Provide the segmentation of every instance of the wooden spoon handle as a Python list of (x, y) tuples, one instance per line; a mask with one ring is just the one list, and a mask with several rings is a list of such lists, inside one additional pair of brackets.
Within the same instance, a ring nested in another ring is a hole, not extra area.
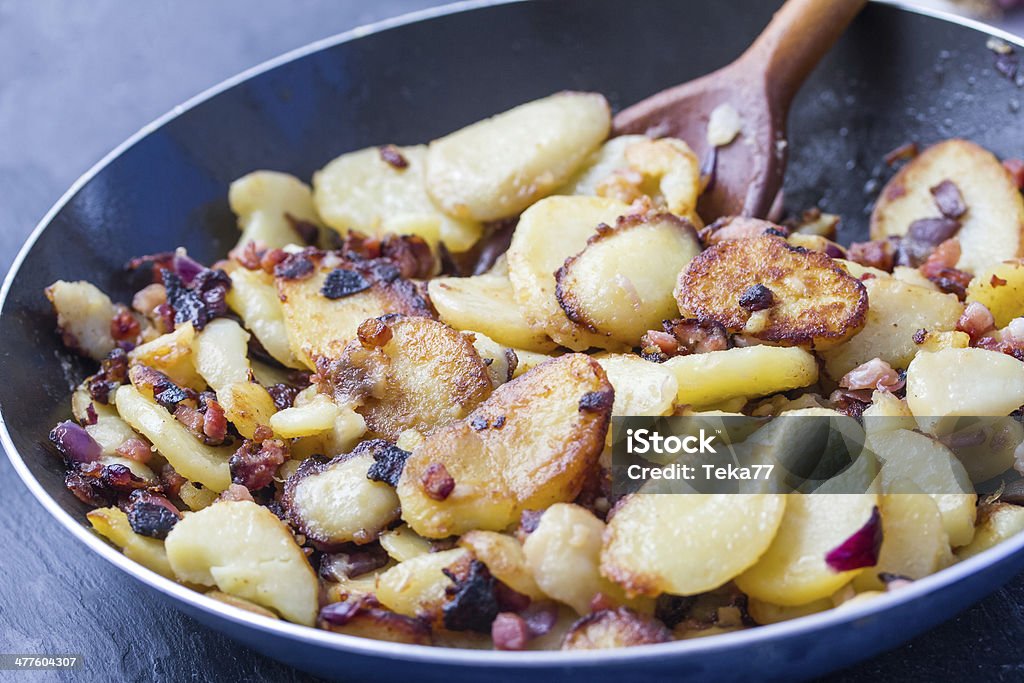
[(793, 98), (805, 79), (824, 55), (834, 44), (854, 18), (866, 4), (868, 0), (787, 0), (763, 32), (739, 60), (753, 73), (763, 73), (769, 97), (776, 110), (784, 116)]

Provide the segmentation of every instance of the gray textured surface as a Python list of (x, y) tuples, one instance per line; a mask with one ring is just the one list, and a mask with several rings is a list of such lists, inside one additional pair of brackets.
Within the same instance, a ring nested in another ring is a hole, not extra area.
[[(97, 159), (141, 126), (197, 92), (241, 70), (284, 51), (367, 22), (435, 4), (429, 0), (295, 0), (291, 2), (257, 2), (250, 0), (201, 0), (133, 2), (126, 0), (0, 0), (0, 272), (5, 272), (24, 237), (60, 194)], [(311, 680), (197, 625), (84, 550), (55, 524), (16, 479), (5, 457), (0, 460), (0, 498), (5, 512), (0, 519), (0, 652), (81, 653), (86, 664), (73, 678), (84, 680)], [(1024, 641), (1024, 578), (915, 642), (837, 676), (835, 680), (1023, 679), (1024, 669), (1019, 643)], [(67, 679), (63, 674), (33, 674), (33, 680)], [(20, 680), (29, 676), (0, 675), (0, 680)]]

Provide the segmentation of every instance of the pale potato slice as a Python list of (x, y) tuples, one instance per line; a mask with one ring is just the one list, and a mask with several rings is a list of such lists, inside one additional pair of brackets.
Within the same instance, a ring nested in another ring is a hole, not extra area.
[(913, 338), (920, 329), (930, 334), (953, 331), (964, 308), (955, 296), (918, 287), (890, 277), (877, 277), (863, 282), (868, 297), (868, 309), (864, 327), (847, 343), (822, 353), (828, 375), (837, 381), (854, 368), (877, 357), (896, 368), (906, 368), (920, 348)]
[(248, 600), (227, 594), (217, 590), (210, 590), (205, 593), (206, 596), (230, 606), (250, 612), (257, 615), (272, 619), (279, 620), (280, 618), (277, 614)]
[(322, 361), (318, 366), (322, 387), (333, 395), (336, 404), (353, 406), (364, 418), (369, 432), (393, 441), (405, 430), (414, 429), (425, 434), (466, 416), (491, 394), (492, 385), (487, 366), (469, 338), (443, 323), (421, 317), (393, 317), (386, 320), (367, 321), (381, 339), (370, 343), (364, 340), (351, 342), (335, 360)]
[(679, 273), (702, 248), (693, 226), (683, 219), (668, 213), (620, 217), (613, 228), (600, 228), (581, 252), (567, 259), (556, 273), (556, 297), (567, 318), (590, 331), (608, 336), (614, 342), (627, 346), (637, 346), (644, 332), (659, 327), (662, 321), (676, 316), (676, 305), (672, 290)]
[(51, 303), (57, 316), (57, 324), (66, 347), (97, 361), (103, 360), (116, 345), (110, 331), (111, 322), (115, 314), (114, 306), (109, 297), (94, 285), (85, 281), (70, 282), (59, 280), (45, 289), (45, 295)]
[(229, 448), (217, 448), (203, 444), (165, 409), (142, 395), (136, 388), (130, 385), (123, 385), (117, 390), (115, 401), (119, 414), (129, 425), (148, 439), (180, 475), (219, 492), (225, 490), (231, 483), (228, 460), (233, 451)]
[(937, 285), (933, 282), (925, 277), (919, 269), (906, 266), (895, 266), (892, 273), (892, 277), (912, 285), (922, 287), (934, 291), (940, 291)]
[(476, 558), (485, 564), (493, 576), (518, 593), (528, 596), (532, 600), (541, 600), (548, 596), (537, 584), (522, 545), (515, 537), (497, 532), (475, 530), (462, 535), (459, 540), (459, 545), (470, 550)]
[(997, 328), (1005, 327), (1015, 318), (1024, 316), (1024, 261), (1012, 260), (990, 265), (977, 273), (967, 288), (967, 302), (978, 302), (985, 305), (992, 314)]
[(253, 333), (270, 356), (287, 367), (302, 368), (301, 364), (292, 353), (281, 301), (272, 276), (264, 271), (251, 271), (244, 268), (234, 268), (229, 275), (233, 284), (226, 297), (229, 307), (241, 317), (246, 327)]
[(768, 548), (779, 529), (787, 504), (786, 497), (769, 494), (692, 494), (688, 495), (632, 495), (619, 504), (609, 524), (601, 554), (601, 573), (626, 588), (629, 593), (655, 596), (661, 593), (692, 595), (716, 589), (756, 563)]
[(211, 320), (194, 338), (192, 344), (193, 361), (196, 369), (213, 391), (217, 392), (231, 384), (249, 382), (253, 378), (248, 356), (248, 344), (251, 336), (235, 321), (226, 318)]
[(447, 600), (446, 589), (454, 584), (443, 571), (471, 560), (472, 554), (463, 547), (449, 550), (421, 555), (401, 563), (381, 574), (377, 579), (376, 596), (382, 605), (395, 612), (409, 617), (422, 618), (431, 623), (440, 617), (442, 608)]
[(385, 483), (368, 479), (367, 472), (375, 461), (370, 450), (357, 451), (350, 455), (342, 455), (324, 464), (309, 459), (286, 483), (282, 503), (292, 524), (310, 539), (329, 546), (352, 542), (363, 545), (376, 540), (381, 531), (399, 517), (399, 500), (393, 488)]
[(633, 354), (619, 354), (603, 353), (592, 356), (603, 368), (615, 392), (612, 416), (657, 416), (671, 414), (679, 388), (677, 376), (669, 369), (660, 364), (647, 361)]
[(574, 350), (583, 350), (593, 346), (619, 349), (623, 345), (614, 343), (604, 335), (593, 333), (567, 319), (557, 299), (555, 273), (567, 259), (583, 250), (600, 224), (614, 225), (617, 219), (629, 212), (629, 206), (616, 200), (596, 197), (557, 196), (544, 199), (527, 209), (520, 218), (508, 251), (509, 275), (516, 300), (529, 324), (544, 332), (556, 342)]
[(930, 189), (945, 181), (952, 181), (960, 191), (967, 211), (961, 219), (962, 226), (956, 236), (960, 244), (961, 255), (956, 267), (975, 274), (1000, 261), (1021, 255), (1024, 226), (1024, 199), (1010, 175), (994, 155), (974, 143), (960, 139), (950, 139), (930, 147), (905, 166), (893, 177), (882, 191), (871, 217), (871, 238), (876, 239), (905, 235), (913, 221), (940, 216)]
[[(1024, 364), (1013, 357), (999, 352), (976, 348), (950, 348), (930, 353), (919, 353), (907, 368), (907, 403), (913, 414), (919, 418), (952, 418), (958, 416), (1006, 416), (1024, 404)], [(956, 420), (946, 419), (934, 427), (939, 434)]]
[(211, 505), (215, 502), (219, 493), (207, 488), (202, 488), (194, 482), (186, 481), (180, 488), (178, 496), (182, 501), (190, 510), (195, 511), (202, 509)]
[(520, 349), (514, 349), (517, 357), (517, 364), (512, 378), (517, 378), (558, 355), (558, 354), (549, 355)]
[[(838, 258), (834, 258), (833, 261), (840, 266), (853, 277), (862, 281), (866, 281), (872, 277), (877, 277), (886, 278), (892, 275), (887, 272), (870, 266), (866, 266), (853, 261)], [(865, 275), (871, 276), (865, 279)]]
[(224, 410), (226, 419), (232, 423), (243, 437), (250, 439), (254, 437), (257, 427), (270, 425), (274, 415), (277, 411), (273, 398), (264, 387), (253, 382), (245, 381), (227, 385), (217, 391), (217, 399)]
[(407, 526), (403, 524), (397, 528), (381, 533), (378, 539), (381, 545), (391, 558), (397, 562), (404, 562), (431, 552), (432, 548), (430, 541), (418, 535)]
[(418, 235), (434, 247), (442, 241), (451, 252), (464, 252), (481, 237), (482, 227), (478, 221), (446, 214), (437, 208), (428, 195), (425, 176), (427, 148), (422, 145), (391, 149), (407, 163), (405, 167), (397, 167), (385, 160), (381, 148), (373, 147), (341, 155), (313, 176), (314, 197), (318, 211), (327, 225), (344, 236), (351, 229), (378, 236), (388, 233)]
[(825, 598), (819, 599), (803, 605), (789, 606), (778, 605), (754, 598), (748, 598), (747, 609), (750, 616), (757, 624), (762, 625), (774, 624), (817, 613), (833, 608), (833, 603), (831, 599)]
[(94, 530), (122, 550), (123, 554), (130, 559), (159, 574), (171, 579), (175, 576), (168, 559), (163, 541), (138, 534), (132, 529), (125, 512), (115, 507), (93, 509), (85, 515)]
[(803, 346), (819, 350), (834, 347), (854, 335), (864, 324), (868, 308), (868, 295), (863, 285), (823, 253), (791, 248), (784, 239), (774, 236), (763, 236), (751, 239), (726, 241), (713, 245), (693, 259), (679, 275), (675, 295), (680, 312), (686, 317), (719, 323), (732, 332), (742, 332), (762, 340), (790, 346)]
[(524, 104), (490, 118), (480, 121), (432, 142), (427, 153), (427, 189), (438, 206), (451, 216), (482, 221), (499, 219), (515, 215), (568, 180), (608, 136), (611, 124), (610, 107), (602, 94), (566, 91)]
[(289, 621), (309, 626), (314, 624), (318, 610), (318, 583), (311, 566), (286, 525), (269, 509), (248, 501), (222, 501), (188, 514), (173, 527), (166, 538), (165, 545), (169, 562), (178, 580), (206, 586), (215, 586), (221, 591), (250, 601), (273, 610)]
[(1014, 536), (1024, 530), (1024, 507), (1001, 502), (985, 506), (980, 509), (977, 531), (972, 541), (967, 545), (958, 549), (956, 553), (957, 559), (963, 560), (978, 554)]
[(596, 151), (590, 156), (583, 167), (561, 187), (552, 194), (562, 195), (583, 195), (596, 196), (598, 192), (598, 187), (615, 172), (630, 168), (625, 155), (626, 148), (637, 142), (649, 139), (643, 135), (621, 135), (612, 138), (607, 141)]
[(191, 322), (176, 326), (174, 331), (160, 336), (133, 349), (128, 355), (130, 365), (142, 364), (162, 372), (178, 385), (202, 390), (206, 383), (196, 370), (194, 363), (192, 346), (196, 333)]
[(600, 610), (588, 615), (573, 624), (562, 643), (562, 650), (590, 650), (626, 647), (672, 641), (671, 632), (660, 622), (650, 617), (640, 615), (626, 608)]
[[(330, 259), (312, 258), (319, 267), (311, 277), (295, 280), (277, 278), (278, 291), (282, 302), (285, 323), (292, 353), (308, 368), (314, 369), (316, 357), (336, 357), (350, 341), (356, 339), (359, 325), (367, 319), (393, 313), (415, 316), (434, 317), (429, 304), (414, 283), (377, 268), (372, 265), (345, 263), (332, 264)], [(365, 290), (336, 299), (327, 298), (322, 292), (327, 276), (337, 268), (357, 272), (370, 286)]]
[(440, 319), (456, 329), (483, 333), (494, 340), (511, 346), (538, 352), (547, 352), (554, 349), (555, 345), (542, 330), (535, 329), (528, 323), (515, 299), (508, 275), (485, 275), (467, 277), (436, 278), (428, 282), (428, 292), (432, 303), (439, 313)]
[(785, 606), (802, 605), (829, 596), (864, 570), (835, 571), (825, 563), (826, 555), (845, 541), (868, 522), (879, 500), (876, 494), (795, 494), (788, 497), (782, 522), (774, 539), (768, 549), (754, 565), (734, 579), (740, 590), (754, 598)]
[(932, 497), (923, 494), (903, 493), (884, 494), (880, 498), (880, 510), (883, 532), (883, 539), (877, 565), (865, 570), (853, 580), (853, 586), (859, 592), (885, 589), (885, 584), (879, 577), (879, 573), (888, 573), (917, 580), (934, 573), (948, 564), (951, 556), (949, 542), (943, 526), (941, 514)]
[[(520, 378), (499, 387), (469, 416), (437, 430), (416, 447), (406, 462), (398, 488), (403, 520), (423, 537), (441, 538), (475, 529), (501, 531), (518, 520), (522, 510), (545, 508), (553, 503), (574, 500), (603, 449), (614, 393), (600, 365), (583, 354), (569, 354), (545, 363)], [(431, 485), (450, 477), (446, 493)]]
[(341, 414), (341, 409), (327, 396), (323, 394), (316, 394), (313, 398), (303, 405), (297, 405), (275, 413), (270, 417), (269, 424), (277, 436), (284, 438), (293, 438), (311, 436), (325, 433), (334, 428), (336, 420)]
[(293, 226), (292, 221), (305, 222), (317, 228), (320, 224), (309, 186), (289, 174), (272, 171), (263, 170), (252, 172), (232, 182), (229, 188), (228, 198), (231, 209), (238, 217), (238, 226), (243, 231), (238, 243), (239, 247), (254, 240), (269, 248), (279, 248), (291, 244), (305, 245), (305, 241)]
[(518, 359), (515, 350), (507, 346), (502, 345), (485, 335), (477, 332), (464, 332), (463, 334), (470, 340), (486, 367), (492, 386), (495, 387), (512, 380), (518, 363)]
[(660, 365), (675, 374), (678, 385), (677, 404), (706, 407), (734, 398), (752, 398), (769, 395), (813, 384), (818, 378), (818, 367), (814, 356), (803, 349), (759, 345), (750, 347), (673, 357)]
[(535, 530), (528, 535), (523, 544), (525, 562), (541, 591), (549, 597), (570, 606), (582, 616), (590, 612), (592, 600), (600, 594), (617, 605), (627, 605), (649, 613), (653, 608), (652, 601), (641, 598), (627, 599), (622, 587), (602, 576), (600, 565), (605, 524), (586, 509), (574, 504), (558, 503), (545, 510)]

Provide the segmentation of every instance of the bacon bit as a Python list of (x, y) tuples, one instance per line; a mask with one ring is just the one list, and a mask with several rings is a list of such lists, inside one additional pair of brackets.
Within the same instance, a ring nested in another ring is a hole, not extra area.
[(959, 219), (967, 210), (964, 200), (959, 188), (953, 181), (947, 179), (929, 189), (933, 196), (936, 206), (944, 217), (952, 219)]
[(676, 319), (663, 322), (664, 333), (650, 331), (641, 339), (642, 357), (655, 362), (662, 362), (673, 355), (686, 355), (727, 349), (730, 345), (729, 336), (724, 327), (713, 321), (703, 322), (693, 319)]
[(955, 264), (959, 261), (961, 251), (959, 243), (955, 237), (944, 241), (930, 254), (925, 262), (919, 269), (923, 276), (934, 283), (944, 292), (956, 294), (961, 301), (965, 299), (966, 289), (972, 278), (970, 274), (955, 268)]
[(209, 399), (205, 402), (206, 408), (204, 415), (202, 430), (206, 437), (214, 444), (218, 444), (223, 442), (227, 434), (227, 422), (224, 410), (216, 400)]
[(312, 276), (315, 269), (314, 263), (311, 258), (312, 250), (308, 249), (301, 252), (291, 254), (287, 254), (285, 258), (274, 266), (272, 270), (275, 277), (286, 280), (303, 280)]
[(270, 439), (259, 443), (246, 439), (229, 460), (229, 467), (233, 484), (241, 485), (248, 491), (259, 490), (272, 483), (274, 475), (281, 464), (285, 461), (287, 454), (287, 447), (282, 440)]
[(398, 170), (404, 170), (409, 166), (409, 162), (394, 145), (389, 144), (378, 147), (379, 153), (382, 160), (392, 167)]
[(264, 252), (260, 259), (259, 267), (265, 272), (274, 276), (277, 266), (285, 261), (289, 255), (283, 249), (275, 248)]
[(253, 441), (260, 443), (273, 437), (273, 430), (267, 425), (257, 425), (254, 430)]
[(617, 605), (613, 602), (611, 598), (602, 592), (599, 592), (594, 595), (589, 604), (590, 610), (592, 612), (596, 612), (604, 610), (614, 609)]
[(917, 156), (918, 152), (918, 146), (916, 142), (907, 142), (890, 151), (884, 155), (883, 160), (887, 165), (892, 166), (898, 162), (909, 160)]
[(850, 417), (860, 418), (871, 401), (871, 392), (868, 390), (848, 390), (838, 389), (829, 396), (829, 400), (837, 412)]
[(443, 463), (437, 462), (432, 462), (426, 469), (421, 477), (421, 483), (426, 494), (431, 498), (437, 501), (443, 501), (447, 499), (455, 488), (455, 481), (449, 473)]
[(956, 329), (966, 333), (974, 340), (980, 339), (985, 333), (995, 329), (995, 323), (993, 315), (984, 304), (977, 302), (969, 302), (965, 308), (963, 313), (957, 323)]
[(994, 274), (990, 277), (990, 285), (992, 288), (996, 288), (1007, 285), (1007, 280), (1004, 279)]
[(153, 452), (149, 443), (139, 438), (130, 438), (121, 443), (116, 449), (117, 454), (132, 460), (145, 464), (152, 460)]
[(85, 425), (95, 425), (98, 421), (98, 415), (94, 407), (94, 403), (90, 401), (85, 410), (86, 417), (85, 421)]
[(175, 321), (174, 323), (175, 314), (174, 309), (167, 303), (161, 303), (154, 309), (153, 314), (155, 318), (156, 327), (161, 334), (165, 334), (171, 332), (175, 329)]
[(843, 376), (839, 382), (839, 386), (852, 391), (861, 390), (871, 390), (890, 391), (902, 383), (899, 373), (886, 362), (877, 357), (858, 366)]
[(203, 433), (204, 416), (199, 410), (180, 402), (175, 408), (173, 414), (176, 420), (185, 426), (191, 432), (195, 435), (201, 437)]
[(115, 390), (128, 379), (128, 357), (124, 349), (114, 348), (101, 363), (100, 371), (88, 379), (86, 383), (90, 397), (95, 401), (109, 405), (111, 392)]
[(491, 636), (496, 650), (519, 651), (525, 649), (531, 635), (526, 621), (517, 614), (510, 612), (501, 612), (495, 618), (491, 626)]
[(892, 241), (888, 240), (876, 240), (864, 242), (853, 242), (848, 249), (848, 259), (865, 266), (879, 269), (887, 272), (891, 272), (895, 263), (896, 249)]
[(1019, 189), (1024, 189), (1024, 160), (1017, 158), (1003, 160), (1002, 164), (1013, 180), (1018, 188)]
[(672, 335), (662, 331), (656, 330), (649, 330), (643, 337), (641, 341), (641, 345), (646, 352), (648, 347), (654, 347), (658, 353), (664, 354), (666, 356), (673, 356), (678, 352), (679, 348), (678, 340)]
[(380, 243), (380, 257), (391, 261), (398, 267), (401, 277), (408, 279), (426, 279), (433, 276), (436, 268), (436, 261), (433, 253), (429, 245), (423, 238), (413, 235), (399, 235), (389, 234)]
[(255, 240), (249, 240), (240, 247), (231, 250), (228, 254), (229, 259), (233, 260), (247, 270), (253, 271), (261, 269), (261, 261), (267, 249), (259, 242)]
[(177, 473), (169, 463), (165, 463), (162, 467), (159, 475), (161, 486), (166, 493), (173, 496), (177, 496), (181, 488), (188, 481), (184, 477)]
[(221, 502), (240, 501), (255, 502), (250, 492), (245, 486), (234, 483), (231, 483), (228, 488), (217, 497), (216, 501)]
[(111, 320), (110, 325), (110, 335), (116, 341), (136, 341), (141, 331), (141, 327), (139, 323), (131, 313), (126, 308), (122, 308), (115, 313)]
[(367, 349), (380, 348), (385, 346), (392, 338), (392, 331), (388, 325), (382, 320), (378, 318), (372, 318), (364, 321), (360, 324), (357, 330), (357, 336), (362, 346)]
[(920, 345), (924, 343), (926, 339), (928, 334), (927, 330), (923, 328), (918, 328), (920, 329), (916, 330), (912, 338), (915, 344)]

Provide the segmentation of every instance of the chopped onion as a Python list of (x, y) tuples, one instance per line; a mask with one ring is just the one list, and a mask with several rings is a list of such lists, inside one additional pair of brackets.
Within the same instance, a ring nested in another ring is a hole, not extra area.
[(49, 438), (55, 445), (69, 463), (85, 463), (98, 461), (102, 453), (102, 449), (99, 443), (82, 427), (71, 421), (65, 421), (58, 424), (50, 433)]

